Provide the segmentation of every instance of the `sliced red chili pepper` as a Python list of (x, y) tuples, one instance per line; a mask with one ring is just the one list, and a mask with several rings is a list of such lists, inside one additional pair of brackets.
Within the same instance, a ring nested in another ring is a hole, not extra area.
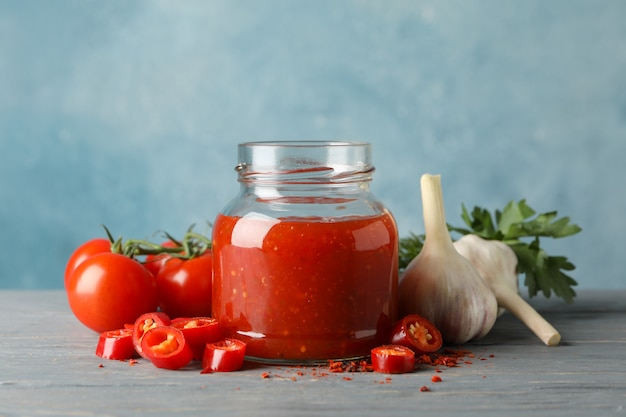
[(139, 355), (147, 359), (142, 349), (142, 339), (146, 332), (152, 328), (164, 326), (169, 326), (171, 322), (170, 318), (165, 313), (159, 312), (144, 313), (136, 320), (133, 326), (133, 342), (135, 349)]
[(172, 321), (171, 326), (181, 330), (186, 340), (193, 352), (193, 360), (202, 360), (204, 354), (204, 350), (207, 343), (213, 343), (218, 341), (222, 338), (218, 320), (210, 317), (197, 317), (193, 318), (177, 318)]
[(241, 369), (244, 361), (246, 346), (245, 342), (235, 339), (228, 338), (217, 342), (206, 344), (202, 364), (202, 373), (221, 372), (226, 372), (235, 371)]
[(141, 342), (142, 350), (145, 355), (156, 367), (160, 368), (173, 370), (182, 368), (192, 360), (193, 354), (192, 350), (186, 342), (183, 334), (180, 330), (170, 326), (162, 326), (152, 328), (145, 332)]
[(122, 329), (114, 330), (103, 332), (100, 334), (95, 354), (103, 359), (120, 360), (132, 359), (136, 354), (133, 342), (133, 331), (129, 329), (124, 328)]
[(434, 324), (425, 318), (417, 314), (413, 314), (405, 317), (396, 323), (392, 332), (390, 343), (396, 345), (400, 345), (408, 347), (418, 354), (429, 353), (435, 352), (441, 348), (443, 341), (441, 333)]
[(382, 345), (371, 350), (371, 362), (374, 371), (378, 372), (394, 374), (401, 373), (413, 372), (415, 365), (415, 355), (413, 351), (405, 346), (397, 345)]

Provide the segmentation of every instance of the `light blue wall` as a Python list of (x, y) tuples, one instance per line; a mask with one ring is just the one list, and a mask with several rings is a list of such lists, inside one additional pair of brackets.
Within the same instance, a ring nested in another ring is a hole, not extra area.
[(626, 288), (624, 269), (626, 194), (624, 190), (626, 145), (626, 0), (430, 1), (253, 0), (181, 1), (0, 0), (0, 288), (61, 288), (65, 260), (79, 243), (103, 234), (99, 224), (106, 224), (116, 236), (149, 237), (160, 228), (179, 235), (191, 224), (211, 220), (237, 190), (234, 168), (238, 141), (278, 139), (343, 139), (372, 141), (377, 169), (372, 188), (396, 215), (401, 235), (423, 232), (418, 179), (423, 172), (441, 173), (449, 222), (458, 224), (461, 203), (498, 209), (510, 200), (523, 198), (540, 211), (558, 210), (585, 229), (579, 236), (549, 243), (550, 253), (568, 256), (578, 267), (572, 274), (580, 287)]

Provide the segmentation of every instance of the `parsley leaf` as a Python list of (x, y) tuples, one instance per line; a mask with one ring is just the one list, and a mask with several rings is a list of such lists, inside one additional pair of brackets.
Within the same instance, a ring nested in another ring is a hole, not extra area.
[(571, 271), (576, 267), (564, 257), (558, 256), (548, 256), (546, 252), (539, 247), (539, 240), (537, 237), (532, 243), (528, 244), (521, 243), (510, 245), (518, 258), (518, 273), (525, 274), (525, 280), (524, 282), (528, 289), (529, 296), (535, 296), (540, 290), (545, 297), (549, 298), (552, 290), (556, 296), (563, 298), (568, 303), (572, 301), (576, 294), (571, 287), (577, 285), (576, 281), (561, 271)]
[[(582, 230), (579, 226), (570, 223), (569, 217), (557, 218), (557, 211), (538, 214), (523, 199), (518, 202), (511, 201), (501, 210), (496, 210), (493, 215), (486, 209), (475, 206), (470, 213), (463, 204), (461, 217), (467, 227), (455, 227), (448, 224), (448, 230), (461, 234), (475, 234), (485, 239), (499, 240), (509, 245), (518, 257), (518, 273), (525, 275), (524, 283), (528, 289), (529, 296), (533, 297), (540, 292), (548, 299), (552, 293), (568, 302), (572, 302), (576, 294), (572, 287), (577, 285), (576, 281), (564, 272), (574, 270), (575, 266), (564, 256), (549, 256), (540, 246), (540, 237), (551, 238), (562, 238), (576, 234)], [(400, 240), (400, 267), (404, 268), (412, 258), (416, 256), (422, 248), (426, 236), (412, 234)]]

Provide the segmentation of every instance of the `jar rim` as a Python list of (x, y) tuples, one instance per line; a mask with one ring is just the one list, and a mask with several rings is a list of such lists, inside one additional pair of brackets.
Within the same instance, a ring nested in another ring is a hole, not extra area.
[(344, 146), (348, 147), (371, 146), (370, 142), (360, 141), (327, 140), (301, 140), (303, 141), (295, 140), (270, 140), (266, 141), (252, 141), (239, 143), (239, 146), (255, 147), (256, 146), (273, 146), (280, 147), (278, 146), (301, 147), (327, 147), (331, 146), (333, 147)]

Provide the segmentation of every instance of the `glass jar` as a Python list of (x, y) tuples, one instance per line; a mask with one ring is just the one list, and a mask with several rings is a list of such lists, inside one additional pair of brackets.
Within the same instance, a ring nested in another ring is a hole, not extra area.
[(244, 340), (247, 344), (246, 354), (249, 360), (271, 363), (307, 364), (335, 360), (357, 359), (367, 356), (372, 348), (385, 342), (391, 325), (397, 318), (398, 234), (394, 216), (370, 193), (369, 186), (374, 168), (371, 162), (371, 145), (363, 142), (252, 142), (239, 144), (237, 170), (240, 192), (218, 215), (213, 226), (214, 282), (212, 310), (226, 336)]

